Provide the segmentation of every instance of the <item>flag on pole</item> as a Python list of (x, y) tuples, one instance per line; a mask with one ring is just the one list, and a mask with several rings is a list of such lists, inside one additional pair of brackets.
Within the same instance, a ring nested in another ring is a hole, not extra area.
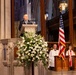
[(63, 21), (62, 14), (60, 14), (60, 19), (59, 32), (58, 44), (59, 52), (59, 57), (62, 57), (63, 61), (65, 56), (65, 55), (64, 51), (65, 53), (65, 37), (64, 30), (64, 26)]

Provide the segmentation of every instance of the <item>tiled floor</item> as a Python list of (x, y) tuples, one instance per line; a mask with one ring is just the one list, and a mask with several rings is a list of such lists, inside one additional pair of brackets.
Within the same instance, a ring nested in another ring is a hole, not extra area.
[(76, 75), (76, 71), (53, 71), (49, 70), (48, 73), (48, 75)]

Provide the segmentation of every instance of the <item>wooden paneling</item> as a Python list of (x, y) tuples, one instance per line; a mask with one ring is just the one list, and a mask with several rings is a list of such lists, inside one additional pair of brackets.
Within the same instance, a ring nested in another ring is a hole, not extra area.
[(15, 4), (14, 6), (14, 0), (11, 0), (11, 38), (14, 38), (15, 37), (15, 33), (14, 20), (14, 8)]
[(65, 70), (63, 71), (68, 71), (69, 69), (69, 57), (67, 55), (67, 58), (66, 56), (64, 60), (58, 56), (55, 56), (55, 70), (58, 71)]
[(76, 23), (74, 26), (74, 47), (76, 47)]
[(45, 15), (45, 9), (44, 4), (44, 0), (40, 0), (40, 17), (41, 29), (41, 35), (44, 36), (45, 40), (46, 38), (46, 28)]
[(16, 45), (14, 48), (14, 58), (16, 61), (18, 54), (17, 56), (18, 47)]
[(61, 71), (62, 69), (62, 63), (61, 65), (62, 61), (61, 62), (62, 59), (57, 56), (55, 56), (55, 70), (57, 71)]
[(72, 11), (73, 5), (73, 1), (71, 0), (69, 0), (68, 8), (69, 12), (69, 40), (73, 46), (74, 40), (73, 40), (74, 38), (73, 31), (74, 33), (73, 28), (73, 9)]
[(64, 70), (68, 71), (69, 69), (69, 58), (70, 57), (66, 56), (64, 62), (62, 59), (63, 69)]
[(73, 66), (73, 70), (76, 70), (76, 56), (73, 56), (72, 59)]

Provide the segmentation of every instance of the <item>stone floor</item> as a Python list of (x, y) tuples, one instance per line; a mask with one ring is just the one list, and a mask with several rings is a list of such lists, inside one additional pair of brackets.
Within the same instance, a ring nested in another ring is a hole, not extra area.
[(47, 75), (76, 75), (76, 71), (53, 71), (49, 70)]

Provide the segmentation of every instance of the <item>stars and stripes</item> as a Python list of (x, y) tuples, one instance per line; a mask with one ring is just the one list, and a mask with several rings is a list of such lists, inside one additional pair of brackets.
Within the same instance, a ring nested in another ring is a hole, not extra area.
[(65, 55), (64, 56), (65, 46), (65, 39), (64, 30), (64, 26), (62, 17), (62, 13), (60, 16), (60, 21), (59, 32), (59, 36), (58, 43), (59, 53), (59, 57), (63, 57), (61, 58), (64, 59)]

